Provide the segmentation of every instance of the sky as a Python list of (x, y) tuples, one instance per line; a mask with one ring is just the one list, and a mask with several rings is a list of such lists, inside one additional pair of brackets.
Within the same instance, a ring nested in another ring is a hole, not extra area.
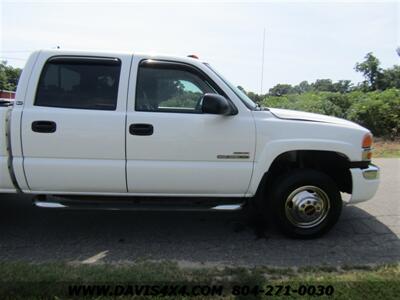
[[(297, 84), (305, 79), (311, 82), (317, 79), (328, 78), (335, 80), (348, 79), (359, 83), (363, 77), (354, 71), (354, 65), (362, 60), (367, 52), (373, 52), (385, 68), (400, 63), (400, 59), (395, 50), (400, 44), (400, 3), (383, 1), (368, 2), (356, 1), (230, 1), (136, 1), (66, 1), (58, 0), (26, 1), (14, 1), (0, 0), (0, 58), (17, 67), (23, 67), (30, 51), (51, 48), (93, 50), (122, 51), (169, 54), (179, 56), (195, 54), (209, 63), (234, 84), (243, 86), (247, 91), (264, 92), (278, 83)], [(262, 63), (264, 27), (265, 31), (264, 64)]]

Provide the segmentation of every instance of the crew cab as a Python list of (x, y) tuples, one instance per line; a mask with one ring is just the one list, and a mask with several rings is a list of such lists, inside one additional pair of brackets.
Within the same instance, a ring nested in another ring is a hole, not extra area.
[(333, 117), (297, 111), (260, 107), (206, 63), (191, 57), (184, 58), (141, 54), (51, 50), (42, 50), (31, 53), (20, 78), (14, 103), (0, 106), (0, 193), (20, 193), (33, 194), (37, 206), (54, 208), (149, 209), (160, 206), (172, 209), (235, 209), (246, 205), (253, 208), (265, 218), (273, 218), (284, 233), (294, 237), (309, 238), (318, 236), (329, 230), (339, 218), (342, 206), (342, 193), (351, 194), (348, 203), (355, 203), (373, 198), (379, 183), (379, 168), (371, 164), (372, 135), (368, 130), (352, 122)]

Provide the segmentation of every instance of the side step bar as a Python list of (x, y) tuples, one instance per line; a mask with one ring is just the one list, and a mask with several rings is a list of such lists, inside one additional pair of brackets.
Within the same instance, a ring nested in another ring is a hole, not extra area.
[(58, 201), (55, 199), (52, 201), (39, 196), (33, 200), (34, 206), (41, 208), (63, 209), (76, 210), (108, 210), (121, 211), (125, 210), (130, 211), (233, 211), (242, 209), (244, 203), (224, 204), (219, 204), (217, 205), (209, 203), (200, 204), (196, 203), (179, 203), (181, 204), (173, 203), (159, 203), (147, 203), (143, 202), (121, 201), (70, 201), (66, 200)]

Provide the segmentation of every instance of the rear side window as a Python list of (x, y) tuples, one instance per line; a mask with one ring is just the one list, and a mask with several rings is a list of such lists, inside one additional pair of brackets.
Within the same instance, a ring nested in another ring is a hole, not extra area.
[(115, 110), (117, 105), (117, 100), (121, 63), (118, 59), (100, 58), (55, 57), (47, 61), (44, 67), (40, 78), (35, 101), (35, 105), (39, 106), (82, 109), (107, 110)]

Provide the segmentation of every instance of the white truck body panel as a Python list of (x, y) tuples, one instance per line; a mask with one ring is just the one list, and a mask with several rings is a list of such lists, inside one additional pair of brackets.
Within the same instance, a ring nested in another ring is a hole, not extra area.
[[(112, 56), (121, 60), (121, 72), (118, 93), (117, 107), (115, 111), (73, 109), (33, 106), (37, 85), (41, 72), (46, 61), (56, 54), (53, 52), (41, 52), (31, 76), (30, 84), (26, 93), (21, 127), (28, 130), (22, 130), (22, 147), (24, 155), (24, 167), (28, 185), (30, 190), (36, 192), (44, 191), (65, 192), (112, 192), (121, 193), (126, 192), (125, 173), (125, 153), (124, 149), (125, 137), (125, 115), (128, 83), (131, 55), (116, 55)], [(34, 120), (54, 120), (57, 125), (57, 131), (52, 134), (35, 133), (29, 129)]]
[[(136, 194), (159, 195), (173, 195), (230, 196), (241, 197), (246, 194), (250, 181), (253, 165), (253, 159), (255, 151), (255, 139), (254, 120), (251, 114), (228, 88), (207, 68), (201, 62), (189, 60), (189, 62), (205, 73), (223, 89), (241, 112), (234, 117), (206, 114), (168, 113), (135, 111), (136, 76), (139, 62), (152, 56), (136, 55), (132, 67), (127, 110), (127, 124), (136, 123), (151, 123), (154, 127), (154, 134), (148, 137), (134, 136), (129, 134), (127, 125), (126, 141), (128, 193)], [(249, 158), (238, 160), (216, 158), (219, 155), (230, 155), (234, 152), (247, 152)], [(182, 62), (169, 57), (157, 57), (157, 59)]]
[[(254, 111), (253, 114), (255, 119), (257, 134), (257, 142), (253, 176), (249, 191), (250, 195), (254, 194), (263, 175), (266, 169), (268, 170), (274, 159), (283, 153), (294, 150), (318, 150), (325, 151), (328, 149), (346, 156), (351, 161), (362, 161), (360, 146), (354, 143), (356, 141), (361, 141), (367, 131), (358, 125), (348, 121), (330, 117), (326, 117), (326, 122), (321, 122), (324, 116), (318, 116), (319, 122), (313, 121), (310, 117), (316, 114), (306, 114), (308, 122), (302, 121), (301, 117), (303, 113), (299, 112), (296, 116), (296, 120), (289, 120), (276, 118), (272, 113), (275, 109), (269, 111)], [(337, 123), (332, 123), (337, 119), (341, 121)]]
[(124, 113), (117, 112), (81, 110), (76, 111), (67, 109), (38, 107), (33, 109), (25, 107), (21, 126), (28, 128), (33, 121), (51, 119), (57, 123), (57, 131), (53, 134), (46, 135), (26, 130), (22, 132), (22, 142), (24, 154), (24, 167), (30, 189), (34, 191), (58, 191), (67, 192), (71, 191), (82, 192), (126, 192), (125, 177), (125, 157), (124, 148), (125, 138), (124, 134), (125, 122)]

